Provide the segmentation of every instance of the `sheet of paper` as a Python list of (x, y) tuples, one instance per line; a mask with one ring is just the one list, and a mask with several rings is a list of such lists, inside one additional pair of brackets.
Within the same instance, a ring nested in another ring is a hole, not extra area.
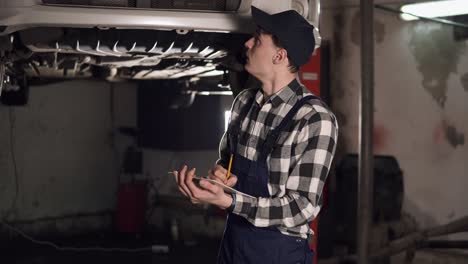
[(194, 176), (193, 179), (198, 181), (202, 179), (210, 182), (211, 183), (215, 184), (222, 187), (226, 193), (233, 193), (247, 196), (253, 198), (256, 198), (248, 194), (241, 192), (222, 183), (222, 182), (211, 179), (198, 177), (199, 176)]

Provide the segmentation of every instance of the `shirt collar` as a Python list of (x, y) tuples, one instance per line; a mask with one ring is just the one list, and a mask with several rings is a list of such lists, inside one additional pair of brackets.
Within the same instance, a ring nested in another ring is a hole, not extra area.
[[(297, 91), (300, 86), (300, 84), (297, 80), (296, 78), (292, 81), (286, 86), (276, 93), (271, 96), (266, 103), (270, 102), (271, 103), (273, 107), (277, 107), (284, 103), (285, 103), (293, 96), (297, 94)], [(262, 90), (260, 89), (257, 93), (255, 97), (255, 101), (260, 105), (262, 105), (263, 100), (264, 96)]]

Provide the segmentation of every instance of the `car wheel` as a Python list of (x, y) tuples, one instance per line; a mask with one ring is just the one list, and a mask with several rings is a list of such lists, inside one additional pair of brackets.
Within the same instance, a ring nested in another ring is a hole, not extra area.
[(6, 73), (5, 66), (5, 65), (2, 61), (1, 63), (1, 58), (0, 61), (0, 98), (2, 93), (5, 83), (4, 85), (5, 81), (5, 71)]
[(29, 95), (29, 86), (27, 80), (25, 76), (20, 76), (13, 79), (12, 78), (10, 83), (4, 83), (3, 91), (0, 100), (2, 104), (12, 106), (23, 106), (28, 103)]

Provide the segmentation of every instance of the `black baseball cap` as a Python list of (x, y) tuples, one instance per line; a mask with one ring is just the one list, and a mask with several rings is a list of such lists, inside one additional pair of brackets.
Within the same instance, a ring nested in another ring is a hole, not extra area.
[(289, 58), (295, 65), (302, 66), (308, 62), (315, 48), (314, 27), (307, 20), (294, 10), (289, 10), (271, 15), (253, 6), (252, 5), (251, 10), (253, 19), (256, 24), (265, 31), (274, 35), (277, 37), (281, 45), (287, 50)]

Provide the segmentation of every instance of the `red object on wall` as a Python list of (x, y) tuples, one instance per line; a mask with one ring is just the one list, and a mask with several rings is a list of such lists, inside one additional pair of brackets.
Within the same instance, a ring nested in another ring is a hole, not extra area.
[(139, 182), (122, 183), (119, 185), (116, 218), (116, 227), (118, 232), (130, 234), (129, 233), (135, 234), (141, 232), (143, 228), (145, 221), (146, 199), (146, 182), (141, 181)]
[(314, 52), (311, 58), (308, 63), (302, 66), (299, 75), (301, 81), (314, 95), (320, 96), (321, 92), (321, 84), (320, 80), (321, 70), (321, 52), (319, 47)]
[[(323, 78), (324, 74), (327, 69), (324, 69), (324, 60), (327, 56), (323, 56), (321, 49), (323, 48), (317, 48), (309, 61), (306, 65), (302, 66), (300, 71), (299, 76), (301, 83), (305, 85), (313, 94), (322, 98), (328, 105), (327, 98), (323, 98), (328, 94), (328, 91), (324, 91), (324, 89), (329, 89), (328, 87), (324, 87), (327, 80), (320, 80)], [(314, 233), (314, 237), (313, 241), (310, 245), (310, 247), (314, 252), (314, 259), (313, 263), (317, 263), (317, 244), (319, 239), (318, 232), (318, 227), (319, 215), (313, 221), (310, 226)], [(323, 202), (322, 211), (326, 205), (327, 189), (327, 184), (325, 184), (322, 195), (323, 197)]]

